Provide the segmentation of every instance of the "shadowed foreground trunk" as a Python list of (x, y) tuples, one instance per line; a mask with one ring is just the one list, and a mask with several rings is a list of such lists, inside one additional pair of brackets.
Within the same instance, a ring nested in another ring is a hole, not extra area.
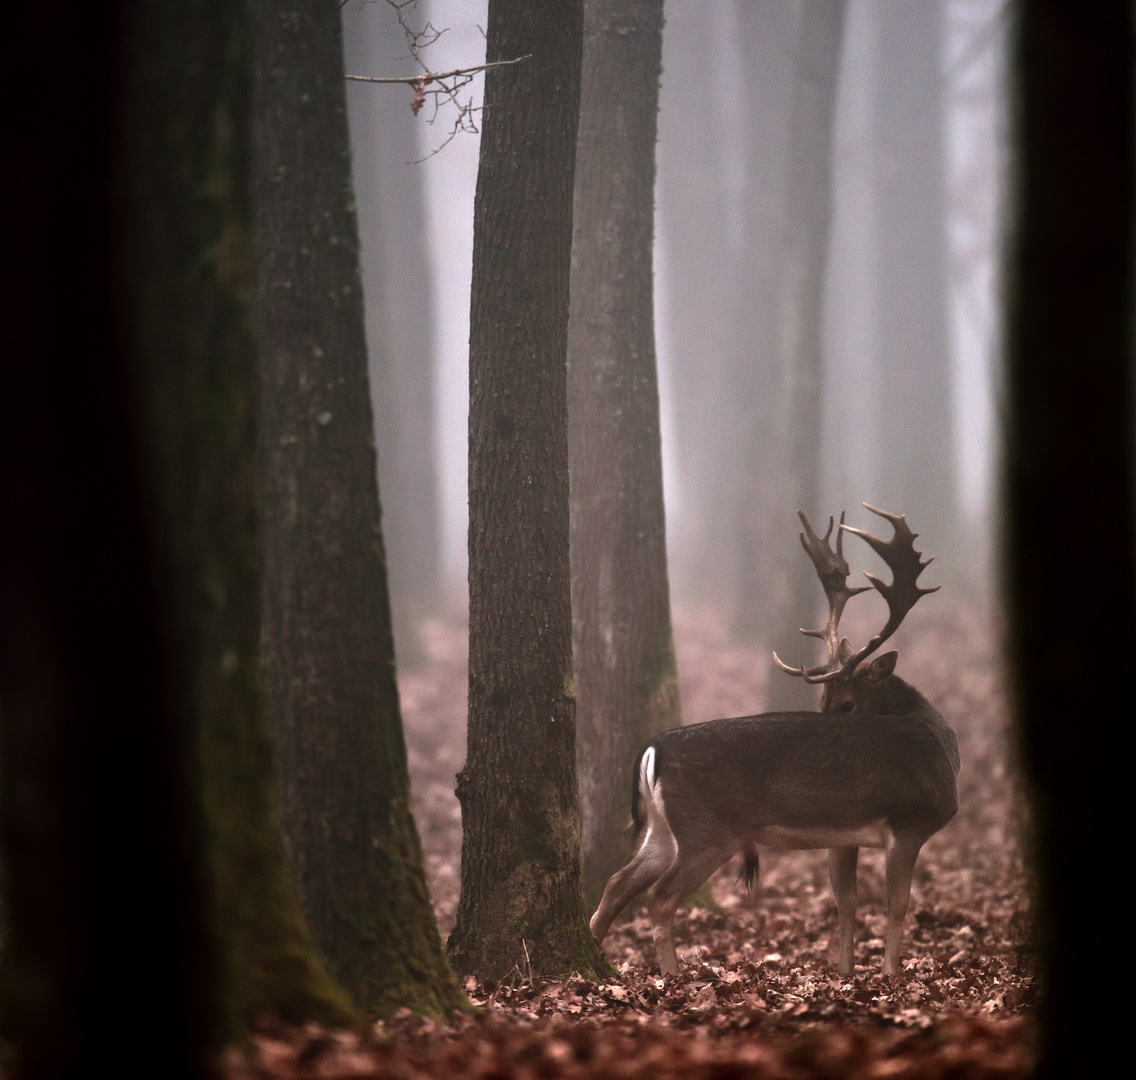
[(1129, 893), (1098, 880), (1116, 854), (1109, 824), (1125, 819), (1131, 779), (1130, 758), (1114, 748), (1133, 711), (1127, 671), (1136, 652), (1136, 533), (1133, 510), (1133, 143), (1132, 5), (1036, 0), (1017, 10), (1017, 230), (1010, 263), (1009, 368), (1012, 413), (1007, 454), (1008, 523), (1006, 554), (1016, 692), (1025, 760), (1033, 781), (1036, 854), (1042, 887), (1041, 940), (1045, 971), (1043, 1076), (1119, 1075), (1130, 1060), (1130, 1035), (1090, 988), (1099, 984), (1102, 963), (1117, 971), (1132, 970)]
[(305, 915), (328, 967), (369, 1016), (387, 1016), (402, 1006), (443, 1017), (465, 1000), (444, 956), (425, 880), (419, 838), (410, 810), (408, 776), (396, 681), (373, 438), (356, 223), (351, 182), (339, 12), (325, 0), (302, 5), (290, 19), (282, 19), (275, 3), (254, 0), (256, 154), (254, 174), (258, 264), (256, 309), (260, 361), (265, 683), (272, 714), (285, 829)]
[(532, 55), (532, 60), (488, 72), (475, 208), (470, 357), (470, 631), (468, 757), (457, 784), (463, 815), (461, 897), (448, 952), (458, 973), (498, 979), (515, 968), (522, 972), (599, 974), (607, 965), (584, 920), (581, 892), (569, 571), (569, 509), (566, 362), (574, 164), (579, 100), (582, 24), (582, 0), (559, 0), (538, 5), (522, 0), (492, 0), (489, 11), (487, 61)]
[(654, 332), (652, 263), (655, 155), (663, 0), (585, 1), (584, 52), (575, 190), (569, 342), (569, 451), (572, 494), (572, 584), (584, 894), (590, 910), (609, 876), (628, 861), (634, 839), (625, 825), (630, 817), (629, 776), (637, 751), (657, 733), (681, 724), (669, 603)]
[[(203, 1075), (216, 1044), (259, 1016), (346, 1023), (356, 1015), (319, 964), (299, 913), (279, 831), (259, 685), (252, 360), (248, 305), (252, 268), (247, 186), (249, 64), (243, 4), (134, 4), (28, 34), (27, 41), (51, 35), (83, 93), (68, 84), (59, 114), (73, 125), (28, 149), (23, 224), (37, 229), (22, 300), (5, 322), (18, 348), (17, 382), (6, 385), (30, 422), (4, 424), (3, 486), (8, 503), (0, 584), (0, 664), (4, 840), (12, 939), (5, 961), (10, 1025), (15, 1029), (24, 1076), (84, 1075), (140, 1050), (124, 1050), (123, 1017), (163, 1054), (161, 1069), (172, 1075)], [(83, 282), (65, 319), (59, 313), (58, 252)]]

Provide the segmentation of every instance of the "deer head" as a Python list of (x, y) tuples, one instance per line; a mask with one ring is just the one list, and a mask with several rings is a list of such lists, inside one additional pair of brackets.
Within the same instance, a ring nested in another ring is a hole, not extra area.
[[(821, 712), (899, 713), (907, 710), (899, 699), (907, 688), (899, 679), (892, 679), (897, 655), (894, 651), (881, 655), (864, 667), (860, 665), (891, 636), (920, 597), (937, 590), (939, 586), (922, 588), (917, 585), (918, 576), (933, 561), (914, 549), (916, 536), (907, 525), (904, 517), (864, 504), (866, 509), (892, 523), (893, 537), (886, 541), (845, 524), (843, 512), (837, 530), (835, 552), (829, 542), (834, 526), (832, 517), (824, 538), (818, 536), (803, 512), (798, 512), (805, 530), (800, 536), (801, 544), (812, 561), (828, 599), (829, 613), (825, 629), (800, 631), (825, 642), (829, 653), (827, 663), (812, 668), (787, 666), (774, 651), (773, 659), (784, 672), (824, 686)], [(849, 598), (874, 587), (888, 604), (889, 615), (884, 627), (856, 652), (846, 638), (839, 638), (839, 621)], [(849, 532), (864, 539), (891, 569), (893, 580), (889, 584), (865, 570), (870, 585), (850, 589), (846, 584), (849, 568), (842, 551), (843, 532)]]

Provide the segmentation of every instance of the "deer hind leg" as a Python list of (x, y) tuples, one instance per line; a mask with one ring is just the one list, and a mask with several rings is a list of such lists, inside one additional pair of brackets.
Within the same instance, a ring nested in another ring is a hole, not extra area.
[(609, 879), (598, 907), (588, 925), (598, 940), (602, 942), (619, 912), (641, 892), (660, 878), (673, 863), (677, 845), (661, 814), (651, 818), (647, 833), (637, 853), (629, 863)]
[(838, 970), (840, 974), (847, 976), (854, 974), (853, 942), (857, 901), (857, 879), (858, 847), (835, 847), (828, 850), (830, 878), (837, 906), (839, 925), (839, 947)]
[(673, 938), (673, 920), (678, 904), (693, 893), (720, 866), (733, 854), (737, 847), (723, 846), (688, 848), (680, 847), (669, 869), (648, 891), (647, 903), (658, 965), (663, 974), (677, 974), (680, 969)]
[(893, 837), (887, 849), (885, 860), (888, 915), (883, 972), (887, 975), (898, 975), (900, 970), (900, 952), (904, 921), (909, 904), (910, 890), (914, 867), (924, 838), (907, 835)]

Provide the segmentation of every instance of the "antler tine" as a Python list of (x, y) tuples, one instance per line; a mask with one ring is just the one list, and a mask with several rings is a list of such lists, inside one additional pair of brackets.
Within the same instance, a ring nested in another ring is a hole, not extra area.
[(868, 590), (869, 586), (850, 588), (846, 585), (849, 568), (842, 551), (842, 532), (845, 514), (841, 513), (835, 552), (829, 543), (835, 524), (834, 519), (830, 516), (829, 526), (823, 538), (818, 536), (804, 512), (797, 511), (805, 531), (800, 534), (800, 542), (813, 563), (829, 603), (829, 615), (825, 628), (817, 630), (800, 630), (802, 634), (825, 641), (829, 655), (825, 664), (810, 668), (802, 666), (796, 668), (788, 666), (774, 653), (775, 663), (784, 671), (812, 683), (827, 681), (840, 667), (838, 625), (845, 605), (850, 597)]
[(914, 541), (918, 534), (913, 533), (908, 526), (904, 515), (893, 514), (864, 503), (865, 509), (891, 522), (894, 531), (892, 539), (885, 541), (862, 530), (841, 523), (840, 530), (860, 536), (876, 551), (892, 571), (893, 579), (890, 585), (867, 571), (864, 575), (888, 604), (889, 616), (882, 630), (834, 672), (832, 677), (848, 674), (895, 632), (908, 612), (922, 596), (937, 591), (941, 586), (922, 588), (917, 585), (918, 576), (934, 559), (930, 557), (924, 560), (923, 555), (914, 548)]

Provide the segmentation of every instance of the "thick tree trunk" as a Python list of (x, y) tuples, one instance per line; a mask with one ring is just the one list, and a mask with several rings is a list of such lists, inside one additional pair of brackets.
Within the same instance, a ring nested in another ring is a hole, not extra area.
[(475, 210), (470, 353), (470, 652), (468, 758), (457, 785), (463, 813), (461, 899), (448, 950), (457, 972), (498, 978), (512, 971), (597, 973), (607, 965), (586, 926), (581, 895), (570, 597), (566, 358), (574, 164), (578, 116), (582, 29), (582, 0), (492, 0), (489, 10), (487, 56), (489, 62), (531, 55), (531, 60), (488, 72)]
[[(151, 186), (146, 178), (170, 168), (199, 181), (210, 163), (232, 163), (224, 148), (214, 157), (217, 108), (244, 132), (241, 92), (247, 58), (240, 47), (241, 4), (111, 4), (60, 11), (30, 4), (12, 12), (14, 41), (45, 41), (70, 79), (38, 83), (36, 107), (11, 111), (5, 141), (12, 162), (3, 209), (4, 236), (20, 268), (3, 291), (5, 417), (0, 436), (0, 801), (5, 919), (0, 1003), (7, 1071), (30, 1080), (87, 1075), (123, 1058), (123, 1018), (163, 1049), (163, 1070), (172, 1078), (207, 1077), (218, 1036), (218, 973), (209, 949), (208, 880), (203, 866), (195, 748), (198, 700), (185, 674), (195, 644), (187, 613), (155, 601), (159, 549), (143, 486), (138, 451), (139, 411), (154, 404), (138, 395), (138, 366), (185, 360), (184, 333), (200, 338), (199, 302), (222, 299), (221, 324), (233, 310), (227, 289), (201, 257), (218, 239), (208, 220), (217, 203), (189, 195), (183, 183)], [(121, 234), (163, 214), (190, 215), (188, 242), (149, 252), (151, 267), (183, 284), (194, 302), (172, 311), (165, 325), (174, 356), (138, 344), (137, 309), (122, 310)], [(118, 139), (132, 145), (151, 136), (155, 114), (183, 121), (182, 138), (155, 160), (117, 160)], [(36, 84), (43, 71), (39, 49), (14, 49), (3, 74), (6, 95)], [(145, 198), (118, 206), (121, 185)], [(173, 65), (169, 40), (181, 42)]]
[(568, 346), (569, 452), (572, 500), (572, 592), (584, 893), (590, 908), (610, 875), (628, 861), (634, 839), (625, 826), (630, 816), (629, 776), (637, 751), (656, 734), (681, 723), (669, 602), (654, 331), (652, 262), (656, 125), (663, 14), (662, 0), (585, 0), (584, 49), (574, 206), (574, 228)]
[(258, 264), (256, 306), (261, 382), (262, 535), (265, 681), (274, 731), (285, 831), (305, 913), (325, 961), (367, 1014), (384, 1016), (405, 1005), (420, 1013), (446, 1014), (463, 999), (443, 952), (424, 878), (420, 846), (409, 803), (409, 785), (396, 682), (372, 428), (355, 213), (351, 180), (339, 13), (328, 0), (311, 0), (283, 19), (275, 3), (255, 0), (252, 5), (256, 64), (254, 181)]
[(235, 10), (208, 35), (199, 28), (218, 19), (212, 6), (200, 3), (175, 18), (167, 5), (149, 5), (132, 16), (133, 65), (129, 75), (123, 192), (125, 321), (139, 386), (141, 445), (158, 549), (157, 574), (163, 600), (172, 613), (178, 650), (173, 667), (184, 694), (185, 717), (198, 729), (208, 858), (225, 991), (224, 1004), (232, 1031), (257, 1016), (276, 1014), (291, 1020), (349, 1021), (355, 1015), (342, 991), (331, 982), (311, 946), (289, 874), (279, 822), (260, 680), (254, 353), (250, 330), (253, 243), (248, 205), (249, 89), (248, 35), (244, 9)]
[[(421, 659), (420, 622), (438, 602), (440, 563), (440, 513), (435, 440), (431, 286), (429, 278), (424, 198), (425, 167), (414, 162), (420, 156), (415, 129), (425, 118), (412, 115), (410, 87), (347, 83), (347, 95), (371, 385), (396, 655), (402, 670)], [(405, 36), (387, 3), (351, 4), (341, 5), (346, 69), (353, 74), (388, 76), (418, 73), (408, 56)]]
[[(58, 115), (76, 118), (74, 129), (48, 144), (67, 148), (64, 160), (28, 153), (47, 181), (21, 209), (42, 201), (61, 233), (43, 227), (30, 250), (46, 254), (40, 274), (25, 266), (35, 297), (7, 325), (24, 347), (20, 400), (31, 440), (0, 455), (17, 473), (5, 487), (17, 510), (3, 534), (15, 557), (3, 562), (3, 789), (15, 973), (25, 1076), (80, 1075), (121, 1056), (122, 1015), (162, 1046), (173, 1075), (205, 1071), (206, 1052), (257, 1015), (348, 1023), (356, 1014), (320, 966), (299, 913), (279, 831), (259, 683), (252, 352), (248, 310), (252, 273), (247, 177), (249, 60), (243, 4), (171, 4), (133, 3), (61, 31), (83, 35), (65, 67), (83, 81), (78, 100), (69, 85)], [(67, 319), (60, 319), (57, 268), (46, 264), (65, 244), (84, 284)], [(41, 320), (34, 337), (20, 336), (21, 319), (38, 310)], [(85, 182), (62, 196), (52, 185), (79, 171)]]
[(923, 0), (919, 3), (881, 3), (876, 9), (878, 70), (875, 130), (876, 194), (879, 227), (876, 240), (878, 315), (878, 398), (879, 490), (864, 493), (863, 499), (918, 521), (924, 534), (934, 537), (940, 576), (962, 575), (956, 540), (959, 512), (955, 478), (948, 317), (946, 179), (942, 44), (945, 29), (942, 0)]
[[(781, 326), (783, 351), (777, 435), (783, 461), (779, 497), (771, 500), (777, 526), (773, 531), (778, 551), (768, 601), (776, 615), (773, 620), (773, 647), (786, 662), (799, 663), (806, 643), (797, 628), (813, 626), (821, 595), (812, 567), (797, 543), (796, 512), (801, 509), (818, 521), (820, 470), (823, 362), (821, 344), (824, 283), (832, 209), (832, 147), (835, 107), (845, 7), (844, 0), (803, 0), (790, 122)], [(770, 675), (768, 709), (816, 709), (817, 688), (773, 670)]]
[(1011, 412), (1007, 453), (1008, 508), (1006, 557), (1015, 681), (1025, 761), (1032, 776), (1036, 860), (1042, 886), (1040, 940), (1045, 968), (1043, 1077), (1119, 1074), (1130, 1060), (1130, 1035), (1093, 992), (1104, 959), (1118, 971), (1132, 968), (1129, 892), (1099, 881), (1117, 855), (1108, 823), (1124, 820), (1131, 784), (1131, 757), (1117, 748), (1133, 712), (1128, 672), (1136, 651), (1136, 538), (1133, 462), (1134, 110), (1132, 5), (1035, 0), (1017, 10), (1017, 220), (1010, 264), (1008, 339)]

